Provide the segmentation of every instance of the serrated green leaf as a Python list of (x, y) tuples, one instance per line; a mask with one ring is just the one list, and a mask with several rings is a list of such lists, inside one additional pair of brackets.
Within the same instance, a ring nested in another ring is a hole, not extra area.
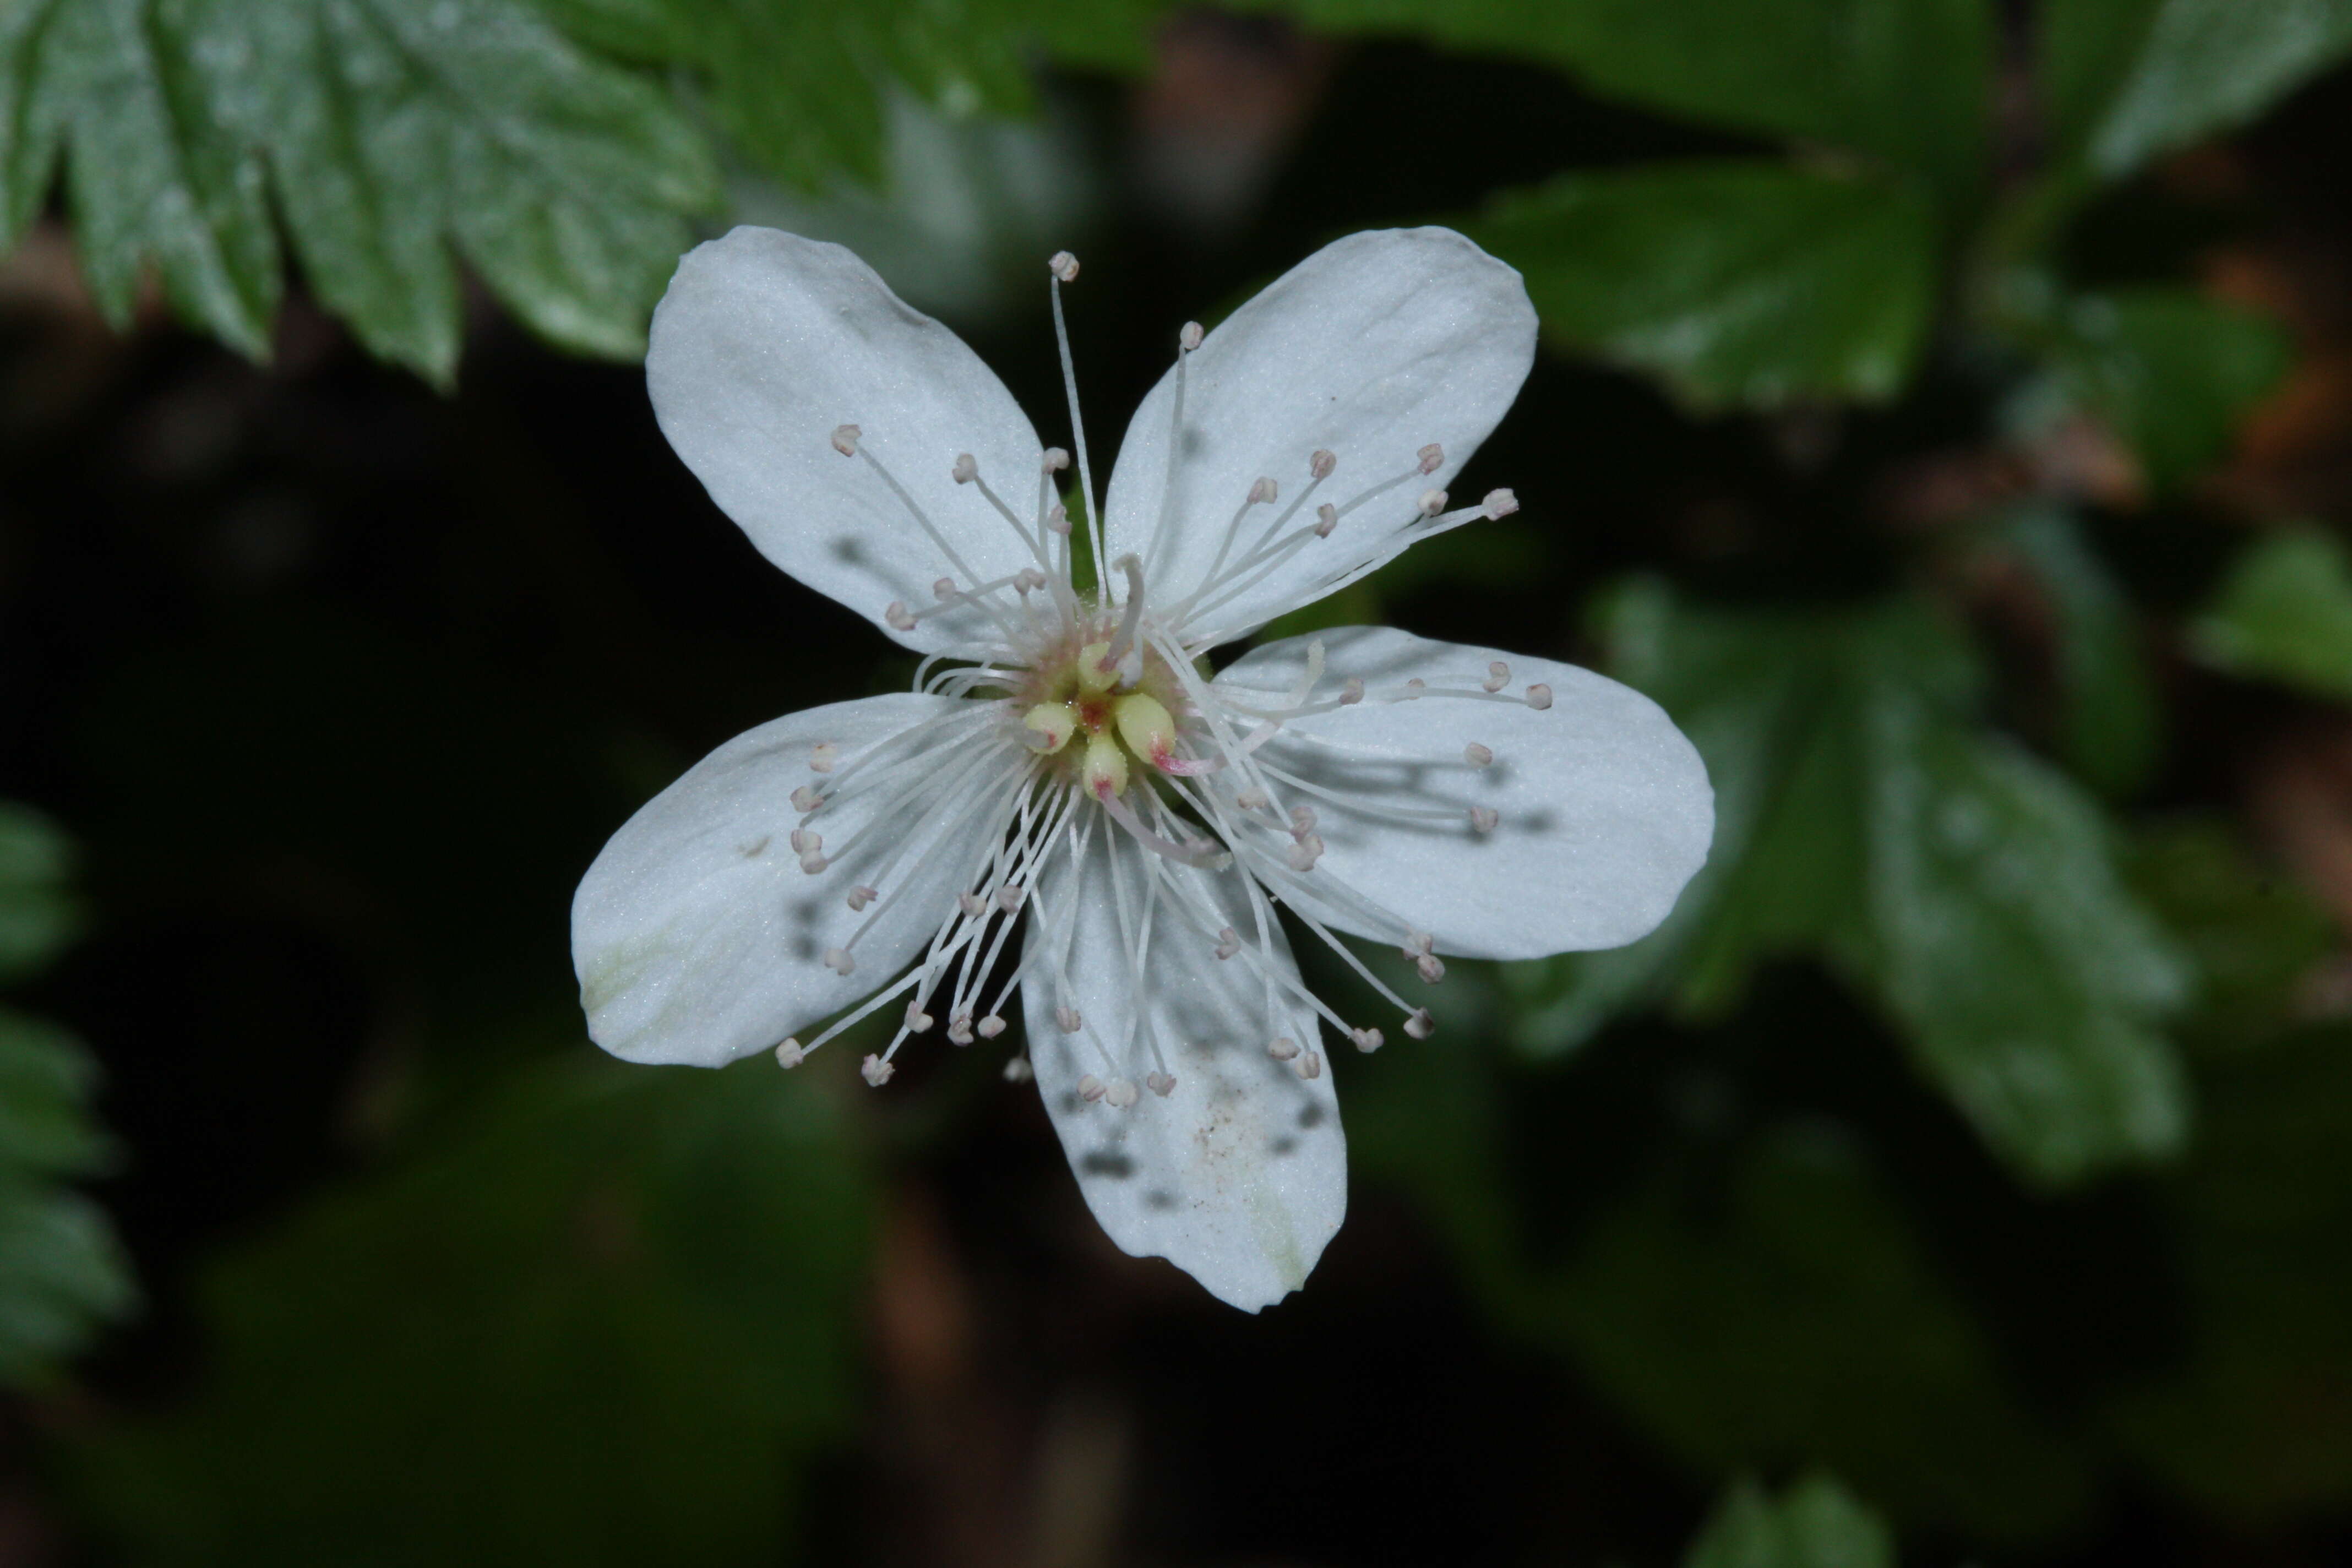
[(523, 320), (561, 345), (619, 357), (642, 351), (644, 320), (689, 234), (681, 214), (716, 204), (717, 176), (701, 140), (654, 86), (585, 56), (515, 0), (34, 0), (0, 19), (0, 197), (14, 230), (41, 202), (62, 145), (83, 265), (110, 320), (126, 321), (142, 268), (152, 262), (179, 312), (253, 356), (264, 354), (281, 279), (272, 196), (314, 289), (374, 351), (446, 384), (453, 372), (461, 331), (451, 241)]
[(1331, 30), (1413, 33), (1444, 43), (1561, 65), (1599, 93), (1701, 121), (1849, 149), (1927, 175), (1948, 196), (1964, 197), (1980, 180), (1994, 33), (1987, 0), (1748, 0), (1733, 7), (1699, 0), (1460, 0), (1438, 6), (1408, 0), (1265, 0), (1312, 26)]
[(852, 1308), (860, 1294), (873, 1194), (823, 1082), (782, 1075), (636, 1068), (577, 1057), (516, 1075), (444, 1139), (374, 1177), (349, 1184), (213, 1268), (200, 1291), (212, 1342), (205, 1380), (170, 1412), (86, 1436), (73, 1457), (83, 1489), (139, 1561), (195, 1563), (614, 1563), (772, 1561), (790, 1534), (797, 1460), (838, 1428), (854, 1384)]
[(2072, 1183), (2116, 1165), (2158, 1159), (2178, 1151), (2187, 1133), (2189, 1088), (2175, 1049), (2153, 1025), (2186, 996), (2187, 969), (2120, 882), (2098, 808), (2059, 773), (2017, 749), (1942, 721), (1917, 697), (1882, 683), (1868, 710), (1866, 791), (1870, 924), (1864, 961), (1875, 991), (1904, 1024), (1916, 1057), (1989, 1143), (2025, 1175), (2050, 1185)]
[(1803, 171), (1776, 163), (1744, 162), (1643, 167), (1625, 172), (1574, 175), (1500, 199), (1468, 232), (1525, 275), (1547, 338), (1556, 345), (1656, 374), (1695, 407), (1770, 407), (1799, 398), (1886, 399), (1903, 388), (1924, 344), (1936, 289), (1936, 223), (1927, 201), (1906, 188), (1881, 181)]
[(1606, 1216), (1549, 1293), (1553, 1321), (1574, 1347), (1585, 1373), (1684, 1461), (1717, 1473), (1801, 1462), (1834, 1467), (1901, 1516), (1961, 1527), (1981, 1537), (2027, 1538), (2064, 1523), (2085, 1501), (2084, 1479), (2074, 1456), (2007, 1392), (1992, 1347), (1933, 1272), (1874, 1173), (1849, 1144), (1814, 1130), (1785, 1128), (1748, 1151), (1720, 1184), (1664, 1177)]
[(2352, 50), (2352, 0), (2047, 0), (2040, 8), (2041, 84), (2061, 145), (2102, 178), (2119, 177), (2153, 156), (2227, 130), (2257, 114), (2282, 95)]
[(1811, 956), (1832, 967), (1898, 1023), (1916, 1062), (1992, 1149), (2031, 1181), (2059, 1184), (2173, 1152), (2186, 1130), (2187, 1088), (2174, 1049), (2155, 1027), (2183, 999), (2188, 971), (2119, 878), (2099, 809), (2061, 773), (1986, 731), (1973, 713), (1982, 678), (1966, 644), (1932, 611), (1904, 598), (1846, 614), (1723, 614), (1685, 609), (1653, 585), (1619, 594), (1603, 614), (1616, 672), (1663, 703), (1700, 749), (1717, 784), (1717, 835), (1708, 863), (1659, 931), (1619, 953), (1572, 955), (1509, 972), (1518, 1005), (1515, 1039), (1538, 1055), (1569, 1048), (1615, 1012), (1667, 999), (1685, 1015), (1716, 1017), (1738, 1003), (1758, 964), (1777, 957)]
[(2068, 307), (2045, 344), (2060, 374), (2078, 398), (2105, 416), (2140, 460), (2152, 489), (2172, 490), (2225, 457), (2242, 420), (2281, 380), (2292, 362), (2289, 348), (2279, 329), (2266, 319), (2183, 289), (2153, 287), (2079, 297)]
[(2352, 564), (2342, 543), (2330, 534), (2306, 528), (2279, 531), (2247, 549), (2234, 564), (2214, 601), (2189, 627), (2189, 647), (2197, 658), (2219, 669), (2247, 678), (2273, 680), (2334, 700), (2352, 700)]
[(1725, 1496), (1701, 1533), (1685, 1553), (1683, 1568), (1895, 1568), (1894, 1538), (1885, 1523), (1830, 1477), (1814, 1475), (1799, 1481), (1778, 1499), (1769, 1498), (1752, 1479), (1740, 1482)]
[(109, 1143), (89, 1118), (88, 1102), (96, 1079), (93, 1065), (79, 1043), (53, 1026), (0, 1008), (0, 1387), (33, 1380), (80, 1346), (95, 1327), (125, 1312), (133, 1299), (128, 1268), (103, 1213), (60, 1183), (98, 1171), (108, 1160)]

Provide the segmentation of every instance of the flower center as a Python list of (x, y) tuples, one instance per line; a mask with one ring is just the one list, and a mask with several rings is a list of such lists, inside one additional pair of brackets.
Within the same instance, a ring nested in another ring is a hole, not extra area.
[(1057, 639), (1034, 660), (1013, 698), (1027, 746), (1039, 756), (1039, 772), (1073, 780), (1097, 800), (1126, 794), (1135, 763), (1173, 773), (1185, 768), (1177, 756), (1179, 716), (1190, 712), (1181, 684), (1156, 647), (1132, 645), (1121, 654), (1116, 631), (1089, 621)]

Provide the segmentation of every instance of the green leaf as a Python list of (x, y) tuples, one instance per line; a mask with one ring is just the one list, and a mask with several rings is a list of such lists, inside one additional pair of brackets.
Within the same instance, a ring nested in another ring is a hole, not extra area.
[(1894, 1538), (1884, 1522), (1829, 1476), (1813, 1475), (1795, 1484), (1776, 1500), (1752, 1480), (1743, 1480), (1727, 1492), (1703, 1531), (1685, 1553), (1683, 1568), (1895, 1568)]
[(2060, 145), (2103, 178), (2119, 177), (2150, 157), (2231, 128), (2252, 117), (2284, 94), (2352, 50), (2352, 0), (2047, 0), (2040, 8), (2042, 85)]
[(2076, 298), (2046, 340), (2045, 348), (2074, 395), (2105, 416), (2141, 461), (2151, 487), (2159, 491), (2173, 489), (2226, 457), (2241, 420), (2278, 384), (2291, 363), (2291, 352), (2277, 327), (2263, 317), (2183, 289), (2151, 287)]
[(1455, 0), (1441, 6), (1411, 0), (1274, 0), (1309, 26), (1327, 29), (1417, 33), (1444, 43), (1559, 64), (1599, 93), (1690, 119), (1869, 153), (1897, 168), (1926, 173), (1949, 195), (1964, 195), (1979, 182), (1994, 41), (1991, 7), (1983, 0), (1746, 0), (1733, 7), (1701, 0)]
[(1566, 176), (1546, 186), (1503, 196), (1469, 232), (1524, 273), (1547, 335), (1558, 345), (1656, 374), (1696, 407), (1771, 406), (1801, 397), (1885, 399), (1901, 390), (1916, 363), (1929, 324), (1936, 289), (1936, 221), (1927, 202), (1905, 186), (1765, 163), (1732, 161)]
[(872, 1192), (822, 1079), (638, 1068), (576, 1058), (520, 1074), (439, 1144), (328, 1196), (212, 1269), (201, 1290), (212, 1339), (209, 1371), (192, 1396), (168, 1413), (89, 1435), (75, 1457), (95, 1514), (114, 1523), (137, 1561), (164, 1563), (514, 1563), (773, 1561), (790, 1537), (796, 1461), (838, 1429), (855, 1389), (852, 1310), (860, 1296)]
[(2352, 700), (2352, 565), (2340, 541), (2314, 528), (2277, 531), (2247, 549), (2236, 562), (2214, 601), (2189, 629), (2189, 645), (2195, 657), (2216, 668), (2251, 679), (2273, 680), (2332, 700)]
[(884, 90), (895, 85), (957, 115), (1022, 112), (1034, 107), (1026, 67), (1028, 51), (1042, 47), (1065, 58), (1098, 66), (1138, 69), (1145, 63), (1149, 20), (1163, 8), (1160, 0), (879, 0), (847, 7), (778, 5), (772, 0), (535, 0), (575, 37), (634, 58), (685, 68), (703, 80), (713, 117), (739, 148), (767, 172), (804, 187), (824, 188), (845, 174), (870, 185), (884, 175)]
[(2126, 1449), (2168, 1488), (2242, 1531), (2276, 1528), (2352, 1507), (2352, 1257), (2343, 1244), (2352, 1221), (2352, 1034), (2336, 1025), (2269, 1049), (2219, 1062), (2208, 1079), (2205, 1121), (2196, 1151), (2162, 1191), (2178, 1232), (2188, 1286), (2188, 1351), (2179, 1364), (2115, 1401), (2108, 1414)]
[(1993, 531), (1992, 542), (2012, 554), (2039, 589), (2047, 610), (2058, 690), (2057, 750), (2073, 771), (2111, 796), (2129, 796), (2145, 784), (2156, 760), (2160, 714), (2148, 662), (2131, 603), (2070, 514), (2054, 507), (2028, 507), (2001, 519)]
[(79, 931), (80, 908), (68, 888), (73, 856), (68, 842), (46, 816), (19, 804), (0, 801), (0, 983), (15, 981), (35, 973)]
[(1942, 720), (1915, 695), (1882, 684), (1869, 708), (1865, 783), (1870, 925), (1865, 968), (1883, 1003), (1903, 1021), (1917, 1058), (1991, 1146), (2028, 1177), (2051, 1185), (2072, 1183), (2116, 1165), (2160, 1158), (2178, 1151), (2187, 1131), (2188, 1086), (2175, 1050), (2153, 1025), (2186, 996), (2188, 972), (2116, 875), (2105, 825), (2095, 805), (2061, 774), (2014, 747)]
[(2188, 1090), (2172, 1047), (2155, 1027), (2184, 997), (2188, 971), (2119, 877), (2099, 808), (2062, 774), (1984, 730), (1972, 713), (1982, 680), (1968, 647), (1931, 610), (1907, 599), (1843, 613), (1725, 615), (1685, 608), (1654, 585), (1638, 584), (1613, 599), (1602, 616), (1619, 676), (1661, 700), (1703, 752), (1717, 789), (1717, 835), (1707, 864), (1658, 932), (1620, 953), (1570, 956), (1510, 971), (1520, 1005), (1516, 1039), (1538, 1054), (1569, 1048), (1615, 1012), (1664, 1000), (1688, 1016), (1717, 1017), (1737, 1004), (1759, 963), (1802, 955), (1828, 963), (1898, 1023), (1916, 1062), (1993, 1150), (2030, 1180), (2058, 1184), (2173, 1152), (2185, 1131)]
[(110, 1147), (87, 1113), (96, 1073), (83, 1047), (55, 1026), (0, 1009), (0, 1387), (35, 1380), (79, 1347), (97, 1326), (127, 1311), (133, 1299), (129, 1272), (104, 1214), (63, 1183), (103, 1168)]
[(516, 0), (30, 0), (0, 21), (0, 199), (13, 233), (39, 205), (64, 147), (79, 248), (95, 293), (113, 321), (127, 321), (142, 268), (152, 260), (180, 312), (253, 356), (264, 354), (281, 280), (272, 198), (313, 289), (375, 351), (446, 384), (454, 370), (461, 329), (450, 244), (529, 324), (564, 347), (621, 357), (642, 352), (644, 319), (690, 235), (680, 215), (716, 204), (717, 179), (701, 140), (653, 86), (583, 55)]
[(1847, 1142), (1815, 1130), (1783, 1128), (1747, 1151), (1720, 1184), (1664, 1176), (1601, 1219), (1570, 1267), (1550, 1284), (1551, 1321), (1574, 1346), (1585, 1373), (1684, 1461), (1717, 1473), (1801, 1462), (1832, 1466), (1898, 1514), (1996, 1538), (2029, 1538), (2062, 1524), (2084, 1504), (2085, 1480), (2071, 1453), (2007, 1392), (1993, 1348), (1933, 1272), (1875, 1173)]

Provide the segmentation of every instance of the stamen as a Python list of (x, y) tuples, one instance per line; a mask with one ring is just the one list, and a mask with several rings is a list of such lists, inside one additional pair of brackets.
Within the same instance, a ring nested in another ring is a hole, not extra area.
[(813, 747), (809, 765), (812, 771), (820, 773), (828, 773), (832, 772), (839, 757), (839, 749), (836, 743), (828, 741), (818, 742)]
[(1320, 1078), (1324, 1062), (1319, 1052), (1309, 1049), (1303, 1052), (1292, 1065), (1295, 1072), (1303, 1080), (1309, 1080)]
[(1295, 1040), (1286, 1037), (1274, 1038), (1266, 1047), (1268, 1056), (1276, 1061), (1288, 1061), (1299, 1056), (1301, 1049)]
[(1108, 1091), (1108, 1085), (1093, 1074), (1089, 1073), (1081, 1076), (1075, 1088), (1081, 1100), (1088, 1103), (1098, 1103), (1104, 1099)]
[(1408, 1036), (1417, 1040), (1429, 1038), (1434, 1032), (1433, 1020), (1426, 1008), (1416, 1008), (1402, 1025)]
[(1492, 765), (1496, 755), (1488, 746), (1475, 742), (1471, 742), (1465, 746), (1463, 753), (1465, 762), (1473, 766), (1484, 768)]
[(1489, 693), (1499, 692), (1509, 680), (1509, 667), (1502, 661), (1490, 661), (1487, 677), (1482, 683), (1483, 689)]
[(895, 1067), (891, 1062), (877, 1055), (870, 1054), (865, 1058), (861, 1066), (861, 1075), (871, 1087), (879, 1088), (889, 1080), (895, 1074)]
[(1369, 1054), (1379, 1050), (1384, 1043), (1384, 1037), (1381, 1031), (1376, 1027), (1350, 1029), (1350, 1035), (1353, 1044), (1360, 1052)]
[(825, 950), (820, 961), (845, 979), (854, 973), (856, 966), (854, 955), (844, 948), (837, 947)]
[(870, 886), (854, 886), (846, 896), (847, 906), (854, 912), (860, 912), (878, 896), (878, 890)]
[(951, 468), (951, 477), (954, 482), (960, 485), (971, 482), (979, 476), (974, 455), (966, 451), (958, 455)]
[(1082, 1015), (1076, 1009), (1065, 1005), (1055, 1007), (1053, 1016), (1057, 1028), (1065, 1035), (1073, 1035), (1078, 1032), (1083, 1023)]
[(1498, 813), (1493, 808), (1473, 806), (1468, 809), (1469, 821), (1475, 832), (1484, 835), (1492, 833), (1498, 822)]
[(980, 1018), (975, 1026), (976, 1032), (981, 1037), (992, 1039), (1001, 1035), (1007, 1026), (1003, 1018), (992, 1013)]
[(1519, 510), (1519, 504), (1513, 491), (1508, 489), (1497, 489), (1488, 492), (1483, 500), (1481, 509), (1489, 521), (1498, 521)]
[(1124, 1110), (1135, 1105), (1139, 1097), (1138, 1088), (1132, 1081), (1123, 1079), (1118, 1079), (1112, 1081), (1107, 1088), (1103, 1101), (1115, 1109)]
[(1005, 1081), (1015, 1084), (1027, 1082), (1034, 1076), (1028, 1059), (1024, 1056), (1016, 1056), (1007, 1060), (1003, 1071)]
[(1418, 500), (1418, 508), (1423, 518), (1434, 518), (1445, 510), (1448, 499), (1446, 491), (1433, 489), (1423, 492)]
[(1174, 1076), (1164, 1072), (1156, 1071), (1146, 1075), (1144, 1084), (1156, 1095), (1162, 1098), (1171, 1096), (1178, 1081)]
[(1421, 447), (1417, 454), (1420, 472), (1424, 475), (1433, 473), (1443, 465), (1444, 458), (1442, 444), (1431, 443)]
[(1553, 695), (1549, 684), (1535, 683), (1527, 688), (1526, 700), (1528, 707), (1539, 710), (1549, 710), (1552, 706)]
[(774, 1056), (780, 1067), (787, 1070), (800, 1067), (805, 1059), (805, 1053), (797, 1039), (788, 1037), (775, 1047)]
[(837, 452), (845, 457), (856, 455), (858, 440), (862, 433), (859, 426), (854, 424), (845, 424), (836, 427), (831, 437), (831, 444)]
[(1310, 455), (1309, 467), (1310, 477), (1318, 481), (1329, 477), (1336, 468), (1336, 454), (1329, 450), (1318, 448)]
[(1074, 281), (1078, 273), (1078, 261), (1069, 251), (1059, 251), (1050, 260), (1052, 311), (1077, 458), (1094, 559), (1097, 563), (1106, 559), (1097, 494), (1092, 483), (1088, 452), (1075, 378), (1075, 370), (1061, 297), (1061, 284)]
[(923, 1011), (919, 1000), (908, 1002), (904, 1015), (906, 1026), (909, 1032), (918, 1034), (929, 1031), (934, 1021), (930, 1015)]

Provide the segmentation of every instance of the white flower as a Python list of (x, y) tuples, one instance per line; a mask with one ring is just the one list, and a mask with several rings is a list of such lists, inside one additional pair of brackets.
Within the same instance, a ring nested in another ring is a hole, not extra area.
[[(1380, 567), (1417, 540), (1517, 508), (1508, 490), (1453, 508), (1444, 487), (1507, 408), (1531, 364), (1536, 321), (1517, 275), (1456, 234), (1435, 228), (1359, 234), (1321, 249), (1210, 332), (1184, 326), (1175, 364), (1136, 412), (1112, 475), (1094, 559), (1112, 563), (1099, 601), (1073, 588), (1062, 451), (1045, 449), (999, 380), (948, 330), (908, 308), (848, 250), (773, 231), (743, 227), (686, 256), (655, 318), (646, 370), (658, 421), (675, 448), (768, 559), (926, 656), (911, 691), (793, 713), (724, 744), (643, 808), (609, 842), (575, 896), (572, 946), (593, 1038), (625, 1060), (714, 1066), (772, 1047), (789, 1068), (853, 1021), (887, 1007), (898, 1030), (865, 1071), (878, 1085), (910, 1034), (993, 1038), (1017, 984), (1034, 1073), (1093, 1213), (1127, 1252), (1167, 1257), (1226, 1301), (1255, 1310), (1301, 1285), (1345, 1212), (1345, 1154), (1327, 1049), (1430, 1033), (1428, 1013), (1377, 979), (1339, 937), (1393, 945), (1432, 983), (1448, 954), (1507, 960), (1622, 944), (1653, 929), (1706, 855), (1713, 800), (1696, 751), (1649, 700), (1578, 668), (1360, 626), (1255, 647), (1210, 679), (1202, 656)], [(1303, 985), (1276, 904), (1387, 1002), (1386, 1018), (1342, 1018)], [(1073, 385), (1069, 401), (1081, 499), (1096, 495)], [(1073, 259), (1053, 258), (1056, 331)]]

